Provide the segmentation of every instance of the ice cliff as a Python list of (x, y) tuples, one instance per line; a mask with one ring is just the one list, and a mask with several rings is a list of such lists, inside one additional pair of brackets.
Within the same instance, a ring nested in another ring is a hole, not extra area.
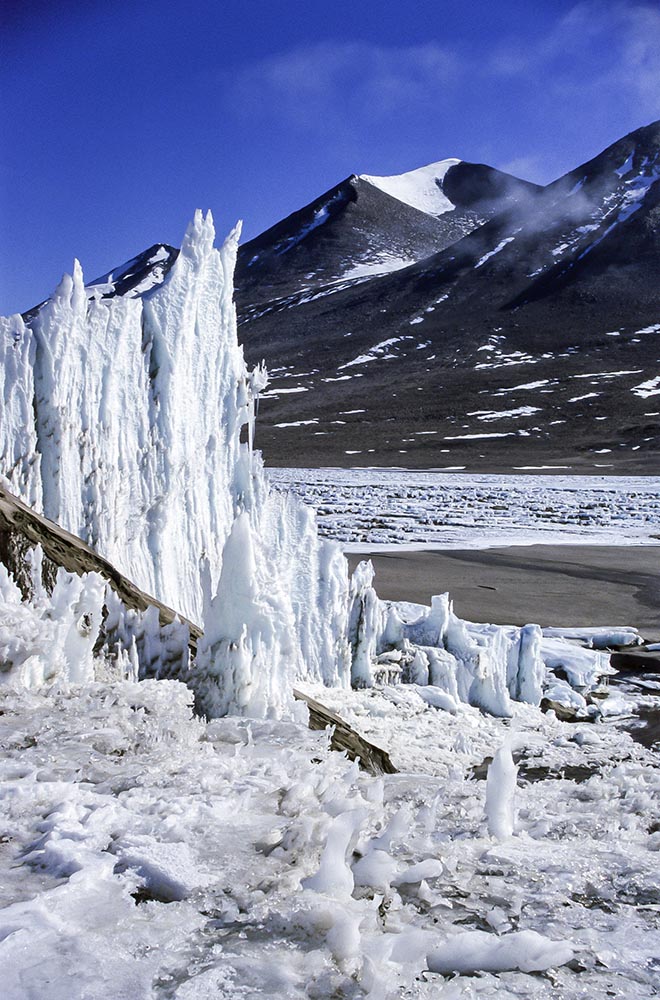
[[(453, 614), (447, 599), (434, 598), (433, 606), (412, 623), (377, 599), (369, 564), (361, 564), (350, 582), (345, 558), (336, 543), (319, 539), (314, 512), (292, 497), (272, 491), (253, 441), (256, 403), (267, 376), (262, 367), (248, 372), (237, 338), (232, 282), (239, 232), (236, 228), (217, 251), (212, 216), (197, 212), (185, 235), (180, 254), (161, 284), (136, 297), (104, 296), (93, 286), (86, 288), (79, 263), (26, 325), (19, 315), (0, 320), (0, 473), (23, 500), (87, 542), (144, 590), (204, 626), (191, 681), (207, 714), (290, 715), (294, 681), (307, 680), (333, 685), (369, 686), (377, 679), (402, 680), (443, 689), (447, 708), (463, 700), (500, 715), (509, 715), (511, 697), (539, 704), (544, 674), (538, 628), (470, 631)], [(145, 649), (154, 629), (142, 620), (125, 629), (126, 615), (110, 607), (129, 648)], [(151, 649), (148, 666), (159, 661)], [(140, 632), (132, 647), (131, 628)]]
[(236, 338), (231, 281), (239, 232), (233, 232), (219, 252), (215, 250), (212, 218), (197, 212), (166, 282), (144, 297), (89, 298), (78, 262), (26, 328), (19, 316), (2, 321), (3, 422), (0, 442), (2, 471), (16, 492), (47, 516), (89, 543), (144, 589), (199, 621), (202, 610), (200, 558), (204, 555), (217, 582), (222, 553), (238, 504), (252, 509), (261, 502), (265, 483), (258, 460), (241, 441), (241, 431), (252, 427), (255, 396), (263, 382), (262, 371), (247, 372)]

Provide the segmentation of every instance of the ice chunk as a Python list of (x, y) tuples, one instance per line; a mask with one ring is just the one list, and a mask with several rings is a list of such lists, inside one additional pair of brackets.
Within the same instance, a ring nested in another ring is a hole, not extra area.
[(460, 933), (427, 955), (427, 963), (430, 971), (447, 975), (454, 973), (498, 972), (518, 970), (525, 972), (535, 972), (566, 964), (573, 958), (573, 949), (568, 943), (554, 941), (532, 930), (518, 931), (500, 936), (477, 930)]
[(349, 622), (349, 636), (352, 648), (352, 664), (351, 679), (354, 686), (371, 686), (373, 682), (372, 662), (375, 658), (378, 638), (382, 627), (382, 614), (379, 600), (373, 586), (374, 569), (371, 561), (362, 561), (355, 569), (351, 582), (351, 608)]
[(362, 809), (352, 809), (340, 814), (331, 821), (327, 836), (326, 843), (322, 853), (319, 868), (316, 874), (302, 880), (303, 888), (334, 896), (350, 896), (354, 887), (354, 875), (346, 860), (349, 849), (357, 835), (362, 824), (366, 818), (366, 811)]
[(513, 836), (515, 815), (514, 808), (514, 800), (518, 770), (513, 761), (510, 745), (506, 742), (496, 753), (488, 769), (486, 788), (486, 812), (489, 833), (500, 841)]

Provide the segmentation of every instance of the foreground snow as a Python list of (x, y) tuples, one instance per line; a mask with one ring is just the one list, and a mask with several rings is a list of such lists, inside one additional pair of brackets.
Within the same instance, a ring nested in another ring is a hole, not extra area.
[[(114, 682), (52, 689), (49, 696), (5, 688), (0, 693), (0, 786), (3, 804), (1, 864), (0, 956), (5, 1000), (49, 996), (48, 1000), (235, 997), (544, 997), (555, 984), (564, 998), (611, 995), (642, 1000), (660, 989), (658, 848), (654, 807), (660, 788), (656, 759), (611, 726), (571, 726), (523, 705), (508, 724), (463, 706), (455, 716), (433, 708), (412, 690), (395, 687), (359, 692), (313, 691), (389, 749), (400, 774), (371, 779), (327, 747), (327, 737), (292, 723), (222, 719), (206, 724), (192, 717), (189, 692), (178, 681)], [(515, 835), (498, 840), (487, 832), (485, 762), (508, 739), (521, 762), (515, 795)], [(442, 976), (454, 969), (478, 973), (478, 978)]]

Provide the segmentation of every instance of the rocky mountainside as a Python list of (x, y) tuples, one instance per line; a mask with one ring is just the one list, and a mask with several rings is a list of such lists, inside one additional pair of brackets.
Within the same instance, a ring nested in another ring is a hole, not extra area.
[(447, 247), (488, 220), (513, 201), (532, 197), (539, 189), (535, 186), (489, 167), (452, 159), (441, 161), (396, 177), (352, 176), (241, 247), (236, 273), (237, 301), (243, 323), (283, 309), (294, 307), (352, 288), (377, 275), (400, 270)]
[(271, 462), (286, 464), (393, 464), (414, 467), (464, 467), (481, 470), (547, 466), (598, 471), (652, 471), (659, 444), (660, 225), (660, 122), (634, 132), (546, 188), (512, 200), (504, 209), (457, 241), (413, 265), (293, 307), (276, 305), (256, 319), (245, 315), (241, 333), (248, 358), (262, 357), (277, 368), (262, 413), (259, 442)]
[[(463, 467), (480, 471), (546, 467), (592, 471), (652, 472), (659, 441), (660, 223), (660, 122), (623, 137), (600, 154), (543, 189), (486, 166), (450, 158), (394, 177), (352, 176), (240, 248), (236, 273), (239, 334), (249, 363), (265, 360), (273, 379), (262, 403), (258, 442), (270, 464), (348, 465), (375, 464), (428, 468)], [(179, 251), (158, 244), (87, 286), (88, 298), (149, 296), (168, 274)], [(24, 317), (34, 321), (41, 306)]]

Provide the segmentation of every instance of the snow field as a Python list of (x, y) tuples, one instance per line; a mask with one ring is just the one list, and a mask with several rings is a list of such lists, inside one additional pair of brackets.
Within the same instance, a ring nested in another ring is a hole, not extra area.
[(361, 179), (369, 183), (395, 198), (425, 213), (437, 216), (453, 210), (455, 206), (442, 191), (442, 182), (448, 170), (462, 161), (451, 158), (427, 165), (399, 175), (385, 176), (361, 175)]
[[(52, 1000), (163, 997), (394, 997), (473, 996), (473, 979), (444, 979), (442, 973), (478, 971), (478, 995), (542, 997), (555, 982), (565, 997), (614, 994), (626, 998), (652, 997), (657, 987), (657, 836), (649, 832), (660, 781), (653, 756), (611, 727), (574, 727), (520, 705), (511, 724), (463, 706), (458, 717), (435, 710), (409, 689), (323, 690), (323, 696), (371, 737), (385, 735), (400, 774), (372, 779), (327, 747), (327, 736), (294, 723), (225, 718), (206, 723), (192, 717), (189, 690), (174, 680), (57, 686), (48, 696), (9, 687), (2, 688), (0, 787), (3, 801), (0, 959), (6, 1000), (40, 995), (46, 978)], [(491, 794), (478, 773), (484, 759), (498, 752), (512, 724), (530, 776), (547, 768), (547, 776), (517, 781), (515, 829), (501, 841), (489, 834)], [(562, 768), (591, 774), (586, 780), (562, 778)], [(528, 974), (551, 967), (550, 979)]]

